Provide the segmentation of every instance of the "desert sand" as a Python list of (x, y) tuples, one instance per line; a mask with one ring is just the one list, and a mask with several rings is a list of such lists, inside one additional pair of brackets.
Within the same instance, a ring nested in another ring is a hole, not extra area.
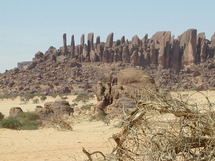
[(119, 131), (119, 129), (112, 126), (107, 126), (102, 122), (85, 122), (74, 125), (73, 131), (59, 131), (55, 129), (42, 129), (30, 131), (26, 130), (18, 131), (19, 130), (0, 129), (0, 160), (3, 161), (83, 161), (87, 159), (85, 155), (82, 151), (82, 147), (91, 152), (99, 150), (105, 154), (111, 151), (111, 150), (115, 145), (112, 139), (110, 139), (111, 135)]
[[(109, 153), (115, 145), (114, 141), (111, 138), (112, 135), (117, 133), (121, 130), (113, 125), (106, 126), (103, 122), (99, 121), (90, 122), (82, 121), (74, 124), (73, 131), (60, 131), (56, 129), (52, 128), (41, 128), (43, 129), (28, 131), (30, 130), (18, 130), (0, 129), (0, 160), (3, 161), (82, 161), (88, 159), (82, 151), (82, 147), (91, 152), (96, 151), (101, 151), (105, 154)], [(15, 100), (8, 99), (0, 101), (0, 111), (7, 116), (10, 108), (16, 106), (20, 107), (25, 111), (32, 111), (38, 105), (42, 105), (45, 103), (34, 104), (30, 102), (26, 104), (20, 104), (20, 98), (13, 99)], [(179, 92), (186, 100), (190, 94), (193, 94), (189, 100), (196, 100), (200, 103), (207, 102), (204, 96), (205, 95), (209, 98), (212, 103), (215, 103), (215, 91), (203, 91), (204, 95), (200, 93), (195, 93), (191, 91), (189, 92)], [(71, 103), (75, 96), (69, 96), (67, 101)], [(48, 98), (45, 102), (56, 100), (57, 98), (48, 97)], [(96, 103), (96, 100), (91, 100), (90, 104), (91, 103)], [(177, 98), (177, 93), (173, 93)]]
[[(73, 131), (60, 131), (56, 129), (52, 128), (44, 128), (37, 130), (20, 130), (0, 129), (0, 160), (3, 161), (74, 161), (82, 161), (88, 159), (82, 151), (82, 147), (83, 147), (90, 152), (96, 151), (98, 150), (104, 152), (105, 154), (111, 151), (114, 146), (114, 143), (112, 139), (110, 139), (112, 135), (118, 132), (120, 128), (116, 128), (113, 126), (108, 126), (103, 123), (105, 122), (97, 121), (88, 122), (84, 121), (77, 121), (73, 127)], [(48, 97), (44, 103), (40, 101), (39, 104), (33, 104), (31, 100), (25, 104), (21, 103), (19, 96), (15, 99), (8, 99), (0, 100), (0, 110), (5, 116), (9, 116), (9, 111), (11, 107), (21, 107), (25, 111), (34, 111), (35, 107), (39, 105), (43, 106), (45, 102), (50, 102), (59, 99), (59, 98)], [(77, 97), (75, 96), (67, 96), (70, 104), (75, 103), (71, 101)], [(86, 104), (96, 103), (96, 99), (92, 99)], [(83, 105), (83, 103), (79, 103), (79, 106)]]

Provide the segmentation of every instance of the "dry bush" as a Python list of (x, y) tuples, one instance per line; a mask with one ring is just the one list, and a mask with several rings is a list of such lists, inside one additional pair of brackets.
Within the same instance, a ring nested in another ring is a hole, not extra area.
[(72, 117), (63, 115), (54, 115), (50, 117), (50, 118), (42, 120), (42, 127), (46, 127), (50, 128), (50, 127), (52, 128), (53, 127), (57, 129), (58, 130), (62, 131), (66, 130), (70, 130), (72, 131), (73, 129), (74, 121)]
[(194, 108), (195, 104), (189, 104), (179, 99), (176, 100), (164, 93), (154, 94), (154, 100), (146, 102), (141, 100), (136, 104), (136, 109), (126, 120), (123, 126), (122, 132), (113, 136), (114, 139), (117, 144), (109, 157), (109, 160), (124, 161), (130, 161), (132, 160), (137, 161), (142, 160), (151, 161), (149, 160), (166, 161), (185, 160), (206, 161), (215, 160), (215, 111), (212, 110), (213, 106), (209, 101), (208, 108), (204, 113), (200, 112), (201, 107), (197, 108)]
[[(115, 134), (113, 137), (117, 145), (109, 156), (106, 156), (105, 160), (116, 161), (156, 161), (179, 161), (183, 160), (190, 161), (211, 161), (215, 160), (215, 116), (214, 105), (210, 103), (209, 99), (206, 96), (206, 100), (208, 100), (207, 109), (201, 110), (201, 107), (197, 107), (197, 104), (189, 104), (188, 101), (182, 101), (179, 96), (178, 99), (174, 99), (166, 93), (154, 93), (146, 91), (155, 96), (152, 100), (146, 101), (139, 100), (136, 105), (136, 109), (125, 119), (122, 130), (119, 134)], [(138, 95), (142, 95), (140, 91)]]

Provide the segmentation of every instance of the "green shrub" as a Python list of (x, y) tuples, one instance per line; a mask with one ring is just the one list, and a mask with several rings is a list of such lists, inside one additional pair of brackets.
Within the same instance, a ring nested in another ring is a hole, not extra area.
[(23, 112), (20, 116), (19, 118), (20, 120), (24, 120), (35, 121), (39, 119), (39, 115), (34, 112)]
[(39, 123), (36, 121), (32, 121), (26, 120), (20, 123), (22, 124), (20, 128), (22, 130), (34, 130), (38, 129), (38, 127)]
[(93, 96), (95, 95), (86, 93), (82, 93), (80, 94), (76, 97), (77, 98), (72, 101), (77, 102), (83, 101), (81, 102), (86, 102), (91, 99), (95, 97)]
[(12, 118), (8, 118), (1, 120), (0, 124), (2, 128), (16, 129), (20, 129), (21, 125), (21, 123), (18, 119)]
[(34, 130), (38, 128), (39, 124), (38, 120), (39, 118), (39, 117), (36, 113), (32, 112), (23, 112), (19, 117), (15, 119), (16, 118), (7, 118), (0, 121), (0, 126), (3, 128), (15, 129), (30, 130)]
[(46, 96), (41, 96), (40, 99), (43, 103), (47, 98)]
[(55, 94), (51, 94), (50, 96), (54, 98), (55, 98), (59, 95)]

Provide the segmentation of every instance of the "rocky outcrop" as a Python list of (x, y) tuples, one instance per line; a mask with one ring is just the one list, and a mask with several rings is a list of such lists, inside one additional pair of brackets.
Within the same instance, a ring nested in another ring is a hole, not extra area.
[(215, 33), (214, 33), (211, 38), (211, 47), (214, 48), (215, 48)]
[[(147, 71), (140, 70), (133, 68), (129, 68), (122, 70), (117, 74), (116, 75), (112, 74), (105, 74), (102, 81), (99, 81), (96, 87), (96, 92), (95, 92), (99, 103), (98, 104), (98, 108), (103, 109), (110, 105), (116, 107), (118, 106), (123, 107), (128, 107), (130, 108), (135, 106), (130, 106), (135, 104), (133, 99), (132, 98), (136, 97), (137, 93), (141, 94), (142, 97), (146, 97), (144, 98), (146, 99), (150, 97), (153, 97), (152, 93), (158, 90), (157, 89), (157, 88), (154, 80)], [(146, 91), (151, 91), (149, 92)]]
[(63, 34), (63, 53), (66, 54), (68, 53), (67, 44), (67, 39), (66, 34)]
[(179, 38), (180, 44), (180, 49), (182, 52), (182, 65), (190, 65), (195, 64), (197, 59), (196, 50), (197, 34), (197, 30), (195, 29), (191, 29), (189, 30), (188, 30), (182, 34)]
[[(147, 33), (141, 40), (137, 35), (133, 36), (131, 41), (125, 41), (124, 35), (121, 39), (114, 42), (113, 39), (114, 34), (110, 33), (107, 38), (105, 43), (100, 42), (100, 38), (98, 35), (94, 44), (94, 33), (88, 33), (88, 40), (86, 45), (84, 39), (84, 35), (81, 36), (81, 44), (77, 46), (71, 45), (72, 50), (69, 52), (74, 53), (76, 50), (76, 59), (81, 62), (98, 62), (111, 63), (116, 62), (131, 63), (136, 66), (150, 67), (154, 69), (164, 69), (173, 68), (179, 70), (187, 66), (194, 64), (204, 63), (208, 59), (214, 57), (215, 45), (215, 36), (212, 36), (211, 41), (206, 39), (204, 33), (197, 34), (197, 29), (190, 29), (186, 31), (176, 39), (173, 37), (169, 31), (157, 32), (149, 39)], [(64, 33), (64, 41), (63, 51), (59, 50), (58, 56), (65, 53), (66, 45), (66, 38)]]
[(113, 38), (114, 34), (112, 33), (110, 33), (107, 38), (106, 40), (105, 47), (110, 48), (113, 46)]
[(88, 42), (87, 40), (88, 46), (88, 52), (90, 53), (91, 50), (94, 50), (94, 33), (89, 33), (88, 36)]
[[(157, 86), (166, 89), (180, 89), (180, 90), (192, 88), (205, 89), (213, 89), (215, 85), (213, 77), (215, 73), (214, 68), (215, 42), (215, 36), (213, 35), (210, 40), (207, 40), (204, 33), (199, 33), (194, 29), (190, 29), (185, 32), (176, 39), (170, 32), (157, 32), (150, 39), (147, 34), (142, 39), (135, 35), (131, 41), (126, 40), (124, 35), (120, 40), (113, 41), (113, 33), (108, 35), (106, 42), (101, 42), (98, 35), (94, 44), (94, 33), (88, 34), (87, 42), (85, 42), (85, 35), (81, 36), (80, 44), (75, 44), (74, 35), (71, 36), (71, 44), (67, 46), (66, 38), (66, 34), (63, 35), (63, 46), (58, 49), (52, 46), (45, 52), (37, 52), (31, 62), (21, 68), (17, 68), (7, 71), (0, 75), (0, 94), (4, 95), (21, 94), (25, 93), (34, 94), (58, 94), (62, 93), (71, 94), (83, 92), (93, 92), (97, 81), (101, 80), (104, 73), (114, 73), (130, 66), (141, 69), (148, 69), (155, 79)], [(87, 90), (85, 84), (89, 84)]]
[(75, 56), (75, 42), (74, 35), (72, 35), (71, 38), (71, 57), (74, 58)]

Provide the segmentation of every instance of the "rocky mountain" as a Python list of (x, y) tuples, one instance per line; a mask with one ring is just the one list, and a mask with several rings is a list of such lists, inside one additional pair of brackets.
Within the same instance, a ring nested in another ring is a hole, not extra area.
[(81, 36), (79, 45), (75, 45), (74, 35), (71, 36), (71, 41), (69, 45), (67, 43), (67, 35), (63, 34), (63, 46), (58, 49), (51, 46), (45, 53), (39, 52), (35, 54), (35, 56), (30, 63), (18, 65), (20, 67), (7, 71), (0, 75), (0, 94), (5, 95), (27, 93), (53, 94), (66, 93), (90, 92), (95, 91), (95, 87), (97, 82), (102, 79), (105, 73), (109, 73), (114, 74), (125, 68), (131, 67), (148, 70), (152, 75), (158, 87), (170, 90), (177, 90), (196, 89), (200, 90), (207, 89), (215, 89), (215, 63), (214, 59), (215, 51), (215, 32), (209, 41), (207, 40), (204, 33), (197, 34), (197, 29), (189, 29), (176, 38), (169, 32), (157, 32), (149, 39), (147, 33), (141, 40), (137, 35), (133, 36), (132, 41), (126, 40), (124, 36), (120, 39), (114, 41), (114, 34), (110, 33), (105, 42), (101, 42), (99, 36), (96, 37), (96, 41), (94, 43), (94, 33), (89, 33), (85, 42), (85, 35)]

